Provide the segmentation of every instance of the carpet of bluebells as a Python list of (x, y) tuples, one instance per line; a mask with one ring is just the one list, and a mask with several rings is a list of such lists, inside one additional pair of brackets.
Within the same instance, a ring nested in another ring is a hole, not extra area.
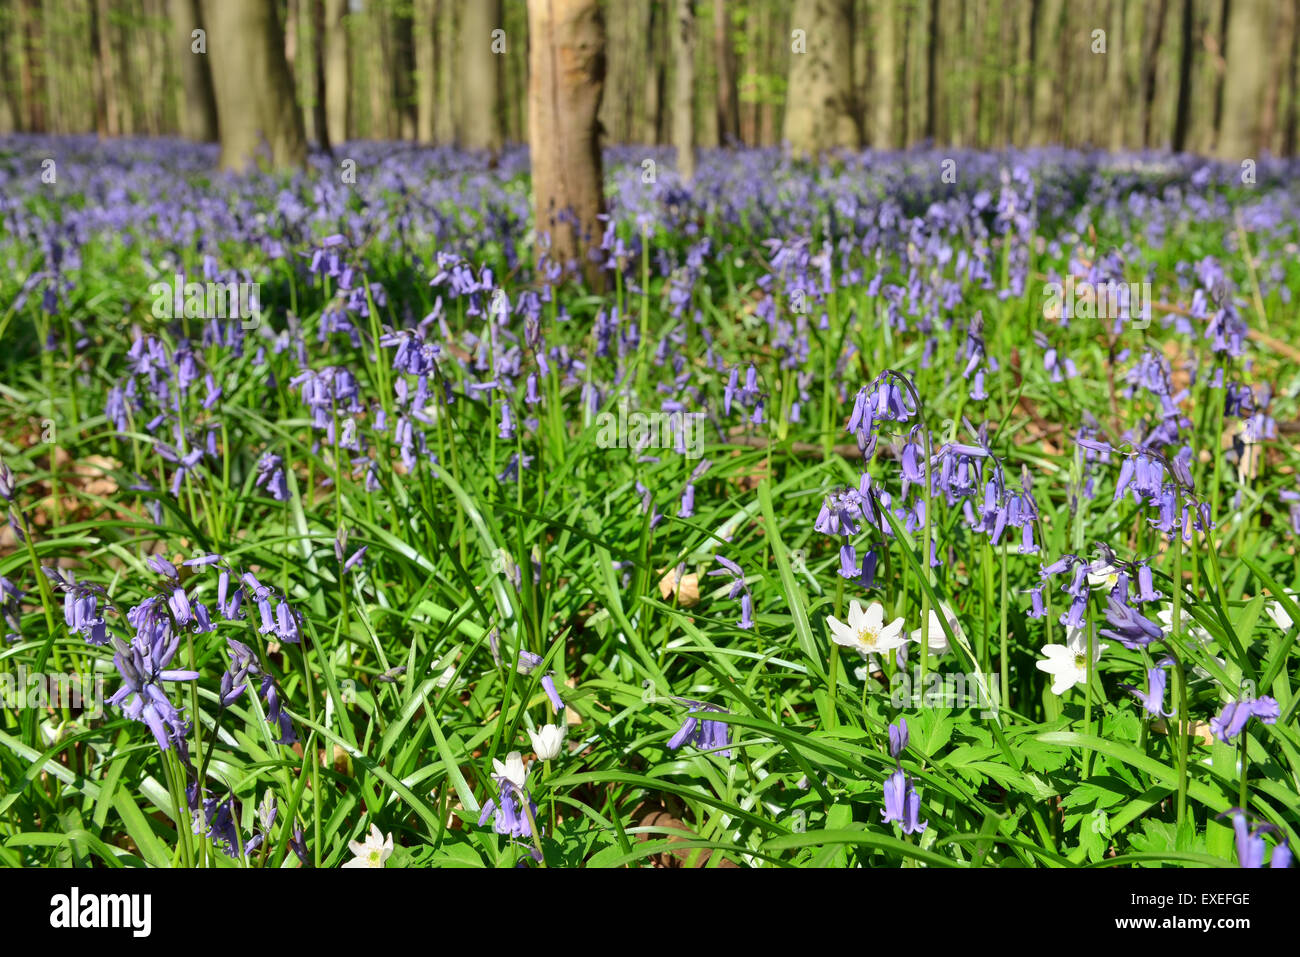
[[(456, 150), (353, 143), (304, 174), (217, 175), (215, 149), (164, 140), (0, 139), (0, 510), (0, 676), (76, 675), (103, 687), (100, 701), (32, 700), (13, 679), (0, 708), (0, 863), (12, 866), (1288, 866), (1300, 829), (1300, 737), (1297, 732), (1300, 355), (1300, 165), (1263, 160), (1251, 174), (1190, 157), (1062, 152), (853, 154), (800, 165), (774, 151), (706, 152), (689, 186), (673, 173), (670, 150), (607, 150), (606, 287), (586, 287), (574, 264), (535, 258), (526, 151), (509, 149), (495, 165)], [(160, 316), (156, 285), (256, 282), (261, 313), (251, 322), (188, 307)], [(1109, 281), (1145, 296), (1087, 297)]]

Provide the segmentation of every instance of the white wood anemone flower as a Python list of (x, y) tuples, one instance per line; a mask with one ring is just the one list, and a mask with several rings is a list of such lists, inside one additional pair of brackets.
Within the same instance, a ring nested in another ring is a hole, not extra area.
[(504, 763), (497, 759), (493, 758), (494, 775), (497, 779), (508, 781), (517, 791), (524, 791), (528, 775), (528, 768), (524, 761), (520, 752), (513, 751), (508, 754)]
[(856, 650), (864, 659), (873, 654), (883, 654), (894, 650), (905, 644), (907, 640), (902, 631), (904, 622), (901, 617), (888, 624), (884, 624), (884, 608), (879, 602), (873, 602), (865, 612), (855, 598), (850, 605), (847, 625), (832, 616), (826, 616), (834, 643)]
[(1099, 561), (1089, 566), (1087, 576), (1089, 587), (1095, 589), (1100, 588), (1104, 589), (1104, 594), (1109, 594), (1117, 586), (1120, 569), (1106, 561)]
[[(1289, 631), (1294, 623), (1291, 617), (1280, 601), (1275, 600), (1266, 607), (1266, 612), (1275, 625), (1284, 631)], [(1287, 595), (1294, 601), (1300, 599), (1296, 592), (1287, 590)]]
[[(1087, 637), (1083, 628), (1070, 629), (1066, 644), (1048, 644), (1041, 649), (1045, 658), (1036, 662), (1036, 667), (1054, 677), (1050, 691), (1058, 696), (1076, 685), (1085, 683), (1087, 679)], [(1102, 643), (1095, 646), (1093, 654), (1093, 666), (1097, 662), (1108, 645)]]
[(353, 859), (343, 864), (342, 868), (383, 868), (393, 851), (393, 839), (391, 833), (386, 836), (381, 833), (377, 826), (371, 823), (370, 832), (365, 841), (349, 841), (349, 849), (354, 855)]
[[(932, 608), (929, 612), (928, 644), (929, 654), (941, 656), (950, 650), (950, 644), (938, 611)], [(942, 602), (940, 608), (944, 618), (955, 636), (965, 637), (959, 621), (947, 602)], [(923, 639), (923, 630), (919, 628), (909, 633), (910, 640), (920, 647)]]
[(548, 724), (534, 731), (529, 731), (535, 753), (538, 759), (542, 761), (550, 760), (556, 757), (561, 753), (565, 739), (565, 732), (562, 726)]

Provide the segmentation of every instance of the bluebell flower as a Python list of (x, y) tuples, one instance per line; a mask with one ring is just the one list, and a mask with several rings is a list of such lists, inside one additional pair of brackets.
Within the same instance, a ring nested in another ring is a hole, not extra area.
[(1135, 688), (1125, 686), (1134, 694), (1142, 704), (1144, 709), (1154, 717), (1169, 717), (1173, 715), (1174, 711), (1165, 711), (1164, 706), (1168, 677), (1168, 673), (1166, 669), (1174, 663), (1172, 658), (1167, 657), (1162, 659), (1153, 667), (1147, 670), (1148, 687), (1145, 693)]
[(198, 680), (199, 674), (194, 671), (167, 668), (179, 647), (179, 635), (164, 631), (155, 634), (146, 644), (139, 643), (140, 634), (130, 645), (116, 638), (111, 640), (116, 650), (114, 662), (123, 679), (123, 685), (108, 701), (120, 707), (125, 715), (148, 726), (161, 750), (170, 750), (175, 739), (183, 737), (187, 729), (179, 711), (168, 698), (164, 686), (165, 682)]
[[(1249, 869), (1258, 869), (1263, 867), (1267, 852), (1267, 846), (1262, 834), (1278, 830), (1271, 824), (1259, 824), (1251, 825), (1246, 814), (1240, 809), (1234, 808), (1224, 814), (1232, 814), (1237, 854), (1240, 868)], [(1286, 869), (1291, 865), (1292, 855), (1287, 840), (1284, 836), (1281, 841), (1275, 845), (1269, 865), (1272, 868)]]
[(928, 825), (928, 821), (923, 822), (919, 820), (920, 799), (910, 780), (900, 767), (884, 783), (884, 798), (885, 806), (881, 811), (883, 823), (898, 822), (904, 834), (922, 833)]
[(1210, 720), (1210, 732), (1222, 742), (1229, 743), (1240, 734), (1251, 717), (1258, 717), (1264, 724), (1274, 724), (1280, 715), (1278, 703), (1272, 697), (1264, 696), (1257, 699), (1243, 699), (1227, 703), (1219, 714)]
[(891, 757), (898, 759), (903, 751), (907, 748), (909, 740), (909, 729), (905, 718), (900, 717), (898, 723), (888, 725), (889, 747)]
[(681, 699), (690, 709), (681, 727), (670, 739), (667, 744), (668, 749), (675, 751), (688, 741), (703, 751), (715, 751), (724, 757), (731, 758), (729, 725), (725, 722), (700, 717), (696, 715), (711, 713), (727, 713), (724, 709), (703, 702)]
[(1108, 599), (1106, 620), (1112, 627), (1100, 630), (1099, 635), (1116, 639), (1129, 649), (1138, 649), (1164, 637), (1164, 632), (1160, 625), (1152, 621), (1112, 594)]

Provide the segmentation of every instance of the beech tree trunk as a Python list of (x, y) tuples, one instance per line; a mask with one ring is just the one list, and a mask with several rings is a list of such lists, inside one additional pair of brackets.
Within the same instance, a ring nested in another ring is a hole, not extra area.
[(324, 22), (321, 35), (324, 61), (324, 94), (325, 126), (330, 144), (341, 144), (350, 138), (350, 63), (347, 30), (344, 20), (347, 9), (347, 0), (323, 0), (324, 12)]
[(731, 38), (730, 20), (727, 0), (713, 0), (714, 18), (714, 45), (717, 74), (717, 129), (719, 146), (728, 146), (738, 144), (740, 139), (740, 124), (736, 57)]
[(642, 139), (646, 144), (656, 144), (662, 141), (663, 127), (663, 110), (665, 71), (662, 58), (659, 54), (660, 45), (657, 39), (659, 23), (659, 0), (647, 0), (646, 27), (646, 62), (644, 116)]
[(437, 102), (434, 119), (434, 133), (436, 142), (443, 144), (455, 143), (458, 138), (458, 122), (454, 96), (456, 80), (455, 63), (458, 46), (455, 39), (456, 15), (455, 0), (438, 0), (436, 36)]
[(855, 117), (852, 60), (852, 0), (796, 0), (790, 23), (788, 87), (782, 135), (795, 156), (811, 156), (837, 146), (857, 147), (859, 139)]
[(462, 58), (460, 88), (462, 92), (462, 145), (468, 148), (487, 150), (495, 154), (501, 149), (503, 140), (504, 114), (500, 95), (501, 75), (505, 52), (494, 52), (493, 47), (501, 42), (524, 42), (522, 37), (493, 39), (493, 31), (503, 29), (502, 0), (465, 0), (461, 8), (461, 23), (458, 33)]
[(605, 28), (599, 0), (529, 0), (529, 126), (535, 218), (539, 256), (580, 268), (592, 290), (603, 291), (604, 273), (599, 260), (587, 254), (597, 251), (604, 229), (599, 218), (605, 211), (598, 119), (605, 74)]
[(1192, 82), (1192, 68), (1195, 49), (1194, 28), (1194, 0), (1183, 0), (1181, 22), (1177, 101), (1175, 123), (1172, 142), (1172, 149), (1175, 153), (1186, 151), (1190, 124), (1193, 91)]
[(437, 102), (437, 0), (416, 0), (414, 31), (416, 90), (416, 139), (424, 143), (435, 143), (435, 110)]
[(402, 140), (411, 141), (416, 139), (417, 113), (415, 83), (415, 46), (413, 12), (410, 6), (398, 3), (394, 8), (390, 23), (392, 34), (392, 62), (391, 66), (393, 101), (397, 119), (396, 134)]
[(1216, 153), (1225, 161), (1238, 162), (1247, 158), (1258, 159), (1265, 142), (1263, 112), (1272, 12), (1269, 0), (1236, 0), (1231, 4), (1227, 28), (1226, 60), (1227, 66), (1224, 82), (1222, 128)]
[(178, 60), (181, 79), (181, 98), (178, 109), (179, 123), (183, 135), (192, 140), (204, 142), (217, 141), (219, 129), (215, 98), (207, 53), (194, 53), (195, 39), (192, 32), (203, 27), (200, 15), (199, 0), (170, 0), (169, 12), (172, 25), (172, 42), (174, 53)]
[(29, 132), (45, 132), (46, 128), (44, 105), (45, 100), (44, 55), (42, 44), (43, 38), (38, 36), (38, 26), (39, 11), (34, 0), (21, 0), (19, 7), (22, 23), (22, 65), (20, 71), (21, 102), (25, 110), (24, 129)]
[(327, 83), (325, 60), (325, 27), (326, 21), (325, 0), (310, 0), (311, 6), (313, 45), (312, 81), (313, 85), (313, 102), (312, 113), (317, 142), (322, 150), (333, 155), (333, 141), (330, 136), (326, 105)]
[(892, 149), (898, 146), (895, 119), (895, 108), (897, 87), (896, 22), (893, 9), (893, 0), (881, 0), (876, 13), (876, 39), (873, 80), (874, 120), (871, 144), (874, 149)]
[(678, 173), (684, 181), (689, 181), (694, 177), (695, 159), (694, 85), (695, 81), (695, 13), (693, 0), (674, 0), (674, 13), (672, 27), (672, 51), (675, 67), (673, 118), (673, 144), (676, 149)]
[(204, 0), (202, 8), (217, 106), (221, 148), (221, 169), (244, 171), (262, 154), (276, 168), (303, 167), (306, 161), (306, 145), (302, 116), (295, 98), (292, 78), (284, 56), (284, 37), (273, 0)]
[[(1033, 94), (1031, 145), (1046, 145), (1053, 139), (1054, 130), (1058, 128), (1057, 118), (1053, 116), (1056, 98), (1057, 76), (1063, 65), (1059, 56), (1058, 32), (1062, 16), (1062, 0), (1042, 0), (1038, 12), (1036, 27), (1035, 49), (1036, 57), (1032, 70)], [(1121, 55), (1117, 49), (1114, 54), (1107, 55)]]

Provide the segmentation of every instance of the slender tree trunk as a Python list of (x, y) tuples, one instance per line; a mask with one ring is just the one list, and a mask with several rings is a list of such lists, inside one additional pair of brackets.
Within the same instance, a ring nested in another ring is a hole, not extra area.
[(1062, 0), (1042, 0), (1036, 45), (1037, 59), (1034, 65), (1034, 88), (1031, 141), (1035, 145), (1044, 145), (1054, 138), (1058, 117), (1053, 115), (1056, 104), (1056, 79), (1063, 64), (1059, 60), (1058, 34), (1062, 15)]
[(44, 104), (45, 99), (42, 39), (38, 34), (38, 8), (35, 0), (20, 0), (19, 8), (22, 21), (22, 65), (20, 71), (21, 99), (25, 110), (25, 130), (29, 132), (44, 132), (46, 127)]
[(1290, 17), (1282, 10), (1272, 9), (1271, 14), (1270, 48), (1261, 52), (1267, 59), (1264, 97), (1260, 109), (1260, 136), (1262, 148), (1276, 154), (1279, 148), (1278, 125), (1278, 114), (1281, 98), (1283, 72), (1280, 68), (1286, 53), (1286, 42)]
[(792, 16), (786, 106), (782, 136), (795, 156), (811, 156), (837, 146), (857, 147), (859, 139), (855, 117), (852, 66), (852, 13), (850, 0), (796, 0)]
[(463, 79), (462, 92), (463, 145), (468, 148), (487, 150), (496, 155), (503, 143), (503, 113), (500, 92), (501, 68), (505, 52), (500, 43), (522, 42), (523, 38), (493, 37), (493, 32), (503, 28), (502, 0), (465, 0), (460, 10), (462, 17), (460, 30), (462, 63), (460, 75)]
[(400, 139), (408, 141), (416, 140), (417, 110), (415, 95), (415, 52), (413, 10), (407, 2), (394, 4), (390, 23), (392, 34), (392, 86), (397, 123), (395, 132)]
[(664, 128), (665, 69), (658, 42), (661, 20), (659, 5), (662, 0), (648, 0), (646, 20), (646, 59), (645, 112), (642, 137), (646, 144), (659, 144), (663, 138)]
[(1194, 0), (1183, 0), (1180, 36), (1180, 46), (1176, 116), (1171, 149), (1177, 154), (1186, 151), (1192, 104), (1192, 71), (1195, 48), (1194, 29), (1195, 25), (1194, 8)]
[(1008, 6), (999, 11), (999, 45), (996, 58), (999, 65), (1000, 83), (998, 97), (993, 105), (997, 134), (997, 147), (1004, 149), (1010, 145), (1013, 134), (1013, 110), (1017, 21), (1015, 6)]
[(911, 18), (904, 13), (901, 19), (902, 38), (900, 46), (902, 54), (901, 77), (901, 97), (900, 101), (901, 115), (898, 137), (898, 144), (904, 148), (911, 143), (912, 105), (914, 94), (911, 76)]
[(456, 39), (456, 0), (438, 0), (437, 48), (438, 52), (438, 104), (435, 113), (435, 139), (440, 144), (458, 143), (459, 133), (459, 124), (454, 94), (456, 89), (456, 57), (458, 46)]
[(714, 53), (717, 72), (717, 124), (719, 145), (726, 146), (738, 143), (740, 139), (740, 126), (736, 71), (736, 56), (732, 42), (728, 0), (713, 0), (714, 18)]
[(605, 208), (598, 126), (598, 116), (605, 75), (605, 28), (599, 0), (528, 0), (530, 49), (529, 127), (536, 230), (539, 237), (539, 254), (564, 264), (575, 263), (593, 290), (603, 291), (604, 277), (598, 250), (604, 227), (600, 220)]
[(1222, 0), (1218, 25), (1218, 35), (1213, 39), (1216, 57), (1215, 68), (1217, 75), (1214, 98), (1214, 135), (1215, 149), (1217, 152), (1223, 132), (1224, 120), (1223, 115), (1225, 96), (1226, 77), (1228, 68), (1227, 59), (1227, 48), (1229, 21), (1232, 10), (1230, 0)]
[(1264, 100), (1268, 59), (1266, 55), (1271, 27), (1271, 4), (1266, 0), (1235, 0), (1231, 7), (1227, 28), (1226, 69), (1222, 128), (1217, 153), (1224, 161), (1237, 162), (1247, 158), (1258, 159), (1265, 142), (1261, 105)]
[(326, 17), (325, 0), (309, 0), (311, 7), (313, 43), (312, 48), (313, 70), (313, 109), (314, 125), (318, 143), (321, 149), (332, 156), (333, 152), (333, 141), (330, 134), (326, 101), (328, 86), (325, 53)]
[(676, 149), (678, 171), (683, 180), (690, 181), (694, 176), (696, 142), (694, 108), (695, 64), (695, 13), (693, 0), (674, 0), (674, 14), (672, 26), (672, 53), (675, 66), (673, 116), (673, 144)]
[(205, 142), (212, 142), (218, 139), (218, 122), (214, 92), (207, 53), (195, 52), (196, 40), (192, 33), (202, 27), (198, 0), (170, 0), (170, 12), (172, 27), (172, 47), (179, 64), (181, 80), (181, 98), (178, 108), (181, 131), (188, 139)]
[(394, 105), (393, 75), (388, 65), (392, 62), (392, 39), (386, 7), (382, 4), (372, 3), (368, 6), (366, 18), (370, 41), (362, 47), (366, 57), (365, 79), (370, 98), (369, 109), (370, 126), (369, 133), (371, 137), (386, 140), (396, 139), (397, 127)]
[(349, 139), (350, 125), (350, 66), (348, 33), (344, 18), (347, 8), (347, 0), (322, 0), (324, 21), (320, 37), (324, 61), (324, 93), (325, 127), (330, 144), (341, 144)]
[(112, 31), (117, 49), (117, 58), (120, 68), (116, 72), (119, 89), (118, 98), (121, 110), (121, 131), (123, 135), (130, 136), (136, 135), (140, 130), (140, 124), (137, 117), (138, 98), (137, 94), (138, 74), (131, 61), (130, 31), (128, 25), (132, 15), (130, 0), (123, 2), (119, 1), (117, 11), (119, 15), (117, 27)]
[(928, 41), (926, 55), (926, 113), (925, 138), (933, 143), (938, 137), (938, 64), (940, 44), (940, 0), (929, 0)]
[(1149, 148), (1154, 145), (1152, 141), (1153, 120), (1159, 51), (1162, 40), (1167, 8), (1167, 0), (1159, 0), (1155, 6), (1154, 19), (1146, 43), (1143, 61), (1142, 94), (1142, 145)]
[(874, 51), (874, 74), (873, 81), (874, 119), (872, 146), (877, 149), (892, 149), (899, 146), (895, 123), (897, 77), (896, 56), (896, 19), (893, 0), (876, 0), (876, 31)]
[(10, 37), (17, 35), (14, 10), (11, 6), (0, 6), (0, 133), (8, 133), (19, 129), (22, 122), (19, 105), (16, 101), (12, 64), (14, 59), (11, 54)]
[(204, 0), (202, 11), (208, 34), (208, 47), (218, 113), (221, 147), (220, 167), (238, 171), (247, 169), (264, 149), (272, 166), (279, 168), (306, 166), (306, 145), (301, 112), (296, 104), (292, 79), (284, 59), (282, 30), (273, 0)]
[(1297, 67), (1300, 62), (1300, 0), (1294, 0), (1291, 12), (1291, 42), (1288, 60), (1287, 75), (1287, 83), (1289, 94), (1289, 100), (1283, 132), (1282, 155), (1290, 157), (1296, 155), (1297, 145), (1297, 127), (1300, 116), (1300, 91), (1297, 87)]
[(424, 143), (435, 143), (435, 114), (437, 102), (437, 0), (416, 0), (414, 31), (417, 117), (416, 122), (416, 139)]

